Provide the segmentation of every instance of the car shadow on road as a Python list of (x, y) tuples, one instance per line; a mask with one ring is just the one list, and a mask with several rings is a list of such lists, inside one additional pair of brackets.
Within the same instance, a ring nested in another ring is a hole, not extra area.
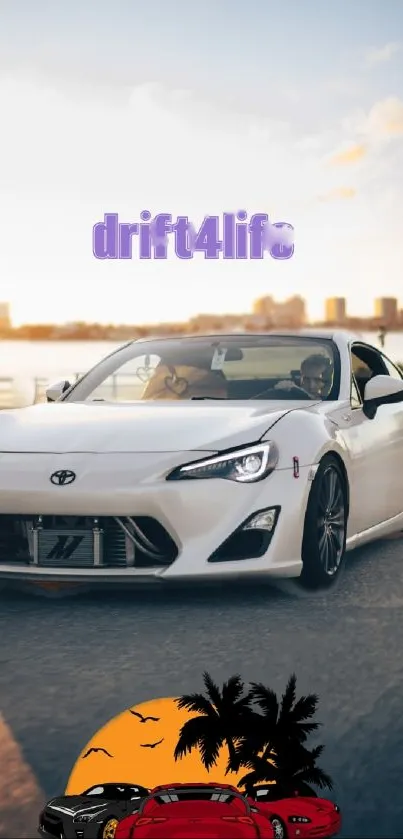
[(393, 543), (399, 540), (403, 543), (402, 534), (372, 544), (370, 549), (366, 546), (348, 553), (346, 561), (336, 581), (328, 589), (306, 590), (297, 579), (278, 579), (265, 577), (229, 579), (209, 581), (198, 579), (188, 583), (158, 583), (125, 585), (124, 591), (122, 585), (98, 584), (92, 590), (85, 586), (74, 588), (68, 586), (55, 590), (42, 585), (29, 583), (0, 589), (0, 602), (5, 601), (16, 606), (31, 601), (32, 607), (34, 602), (72, 599), (80, 601), (83, 605), (98, 603), (133, 606), (176, 605), (185, 601), (194, 606), (205, 608), (206, 604), (217, 605), (224, 603), (239, 606), (247, 600), (249, 604), (264, 605), (268, 606), (296, 599), (326, 603), (342, 600), (361, 585), (368, 577), (386, 553), (390, 553)]
[(228, 579), (210, 581), (198, 579), (187, 583), (157, 583), (125, 585), (126, 586), (97, 583), (92, 589), (87, 585), (73, 587), (68, 584), (55, 589), (53, 585), (32, 583), (10, 584), (0, 591), (0, 600), (17, 603), (29, 600), (54, 600), (72, 598), (85, 602), (99, 600), (124, 604), (138, 602), (151, 604), (164, 602), (174, 604), (185, 597), (189, 602), (206, 604), (206, 600), (213, 602), (222, 602), (223, 598), (238, 603), (243, 602), (245, 598), (271, 602), (297, 597), (310, 599), (327, 597), (348, 584), (348, 577), (359, 572), (361, 563), (368, 560), (368, 552), (363, 548), (351, 553), (336, 582), (326, 590), (305, 590), (297, 579), (278, 579), (265, 577)]

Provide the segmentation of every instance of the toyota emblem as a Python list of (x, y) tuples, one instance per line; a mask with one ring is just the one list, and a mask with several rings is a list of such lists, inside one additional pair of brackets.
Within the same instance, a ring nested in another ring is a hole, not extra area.
[(50, 475), (50, 480), (52, 484), (62, 486), (70, 484), (76, 479), (76, 475), (73, 471), (69, 470), (59, 470)]

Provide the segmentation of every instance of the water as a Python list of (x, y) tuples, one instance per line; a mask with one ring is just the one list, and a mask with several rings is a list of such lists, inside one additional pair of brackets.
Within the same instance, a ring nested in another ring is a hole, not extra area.
[[(32, 404), (38, 396), (43, 399), (45, 386), (63, 379), (73, 381), (77, 374), (83, 373), (124, 342), (98, 341), (59, 341), (0, 341), (0, 407), (11, 407)], [(12, 379), (12, 385), (8, 382), (1, 382), (2, 379)]]
[[(38, 386), (36, 379), (43, 379), (47, 384), (63, 379), (72, 380), (76, 374), (84, 372), (124, 342), (104, 341), (56, 341), (52, 342), (8, 341), (0, 341), (0, 379), (13, 379), (13, 389), (12, 402), (19, 405), (32, 404), (35, 398), (35, 392)], [(394, 361), (403, 361), (403, 332), (387, 334), (384, 349), (387, 355)], [(4, 396), (9, 384), (4, 383), (0, 389), (0, 407), (7, 407), (11, 402), (11, 395)], [(377, 333), (362, 333), (361, 337), (369, 343), (379, 346)]]

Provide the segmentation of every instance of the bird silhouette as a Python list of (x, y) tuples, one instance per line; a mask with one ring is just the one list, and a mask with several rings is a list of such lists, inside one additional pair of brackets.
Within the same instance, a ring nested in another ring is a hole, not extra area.
[(154, 743), (141, 744), (140, 743), (141, 747), (148, 748), (154, 748), (161, 743), (162, 743), (164, 738), (161, 739), (161, 740)]
[(160, 718), (158, 718), (150, 716), (145, 717), (139, 713), (132, 710), (128, 711), (133, 715), (139, 718), (140, 722), (144, 723), (148, 721), (154, 721), (156, 722), (160, 720)]
[(83, 757), (82, 759), (86, 758), (87, 757), (92, 753), (98, 753), (100, 752), (111, 758), (112, 758), (112, 756), (106, 749), (102, 748), (90, 748)]

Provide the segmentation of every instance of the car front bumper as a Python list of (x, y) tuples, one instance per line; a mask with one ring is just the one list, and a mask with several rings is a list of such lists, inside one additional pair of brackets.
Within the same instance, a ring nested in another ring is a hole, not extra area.
[[(53, 565), (32, 562), (32, 548), (27, 560), (18, 562), (12, 552), (0, 548), (0, 580), (121, 585), (183, 581), (265, 575), (277, 577), (296, 577), (301, 573), (301, 547), (306, 506), (311, 483), (311, 467), (300, 468), (299, 478), (295, 478), (292, 469), (277, 470), (265, 480), (248, 485), (220, 479), (165, 481), (165, 475), (179, 464), (202, 458), (202, 452), (178, 454), (95, 455), (0, 454), (0, 516), (22, 517), (30, 527), (37, 516), (116, 518), (124, 522), (126, 517), (147, 517), (162, 527), (175, 547), (175, 557), (164, 564), (151, 561), (136, 565), (136, 559), (123, 558), (118, 567), (109, 559), (107, 544), (100, 564), (89, 566), (57, 562)], [(280, 509), (267, 551), (259, 556), (211, 561), (212, 554), (254, 513), (273, 508)], [(53, 486), (48, 478), (53, 472), (63, 468), (73, 470), (77, 475), (76, 483), (66, 486)]]
[(99, 839), (102, 821), (89, 821), (84, 823), (76, 822), (71, 818), (63, 819), (56, 819), (49, 815), (44, 827), (41, 823), (38, 828), (38, 835), (44, 839), (59, 839), (62, 829), (64, 839)]
[(320, 820), (316, 820), (310, 824), (299, 823), (299, 824), (288, 825), (289, 833), (291, 839), (330, 839), (337, 836), (341, 831), (341, 818), (339, 814), (336, 814)]

